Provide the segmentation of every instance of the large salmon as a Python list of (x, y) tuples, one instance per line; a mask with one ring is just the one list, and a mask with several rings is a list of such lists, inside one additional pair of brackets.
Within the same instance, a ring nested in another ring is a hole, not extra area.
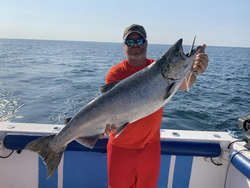
[(153, 63), (140, 71), (121, 81), (109, 84), (100, 88), (103, 94), (89, 103), (71, 119), (61, 131), (55, 135), (40, 138), (28, 144), (25, 148), (26, 149), (36, 152), (41, 156), (47, 167), (47, 179), (54, 173), (58, 166), (62, 155), (68, 144), (74, 140), (87, 147), (93, 148), (99, 137), (105, 130), (107, 124), (115, 124), (118, 128), (115, 136), (119, 136), (129, 123), (131, 123), (151, 114), (159, 109), (170, 100), (173, 95), (174, 95), (189, 72), (191, 68), (197, 53), (203, 47), (199, 46), (186, 55), (183, 52), (182, 43), (182, 39), (180, 39), (161, 57)]

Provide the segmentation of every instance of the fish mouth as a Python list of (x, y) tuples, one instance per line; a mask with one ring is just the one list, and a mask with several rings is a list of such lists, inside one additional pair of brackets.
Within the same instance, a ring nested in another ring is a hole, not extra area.
[[(183, 49), (181, 46), (180, 52), (180, 56), (184, 62), (183, 65), (184, 70), (187, 70), (183, 72), (190, 71), (188, 70), (193, 68), (191, 68), (194, 61), (195, 57), (198, 53), (199, 50), (204, 48), (201, 46), (197, 46), (195, 49), (194, 46), (195, 39), (196, 38), (195, 36), (189, 52), (186, 54), (184, 54)], [(169, 80), (173, 81), (177, 81), (184, 78), (183, 75), (178, 75), (180, 76), (176, 76), (173, 78), (169, 78)]]
[(203, 47), (201, 46), (199, 46), (194, 49), (193, 50), (194, 46), (194, 45), (196, 37), (195, 35), (190, 49), (189, 53), (188, 53), (184, 56), (189, 57), (190, 57), (194, 54), (201, 48)]
[(184, 56), (186, 57), (190, 57), (194, 55), (201, 47), (202, 46), (199, 46), (194, 49), (190, 50), (190, 52), (186, 54), (183, 53)]
[[(180, 52), (180, 57), (181, 57), (183, 61), (184, 61), (188, 60), (186, 59), (191, 57), (196, 54), (197, 54), (197, 51), (201, 49), (199, 48), (202, 48), (202, 46), (199, 46), (194, 49), (190, 50), (191, 51), (186, 54), (184, 54), (183, 49), (181, 54)], [(190, 63), (191, 62), (187, 63), (189, 62), (185, 63), (184, 64), (184, 68), (188, 66)]]
[[(202, 48), (204, 47), (200, 46), (197, 46), (194, 50), (194, 45), (196, 37), (195, 35), (190, 49), (190, 51), (186, 54), (185, 55), (183, 51), (182, 50), (181, 57), (183, 60), (186, 60), (186, 58), (189, 58), (197, 54), (197, 51), (201, 49)], [(184, 66), (187, 67), (189, 63)]]

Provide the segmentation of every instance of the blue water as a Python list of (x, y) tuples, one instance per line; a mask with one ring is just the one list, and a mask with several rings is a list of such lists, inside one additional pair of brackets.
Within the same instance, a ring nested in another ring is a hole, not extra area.
[[(62, 41), (30, 40), (14, 39), (0, 39), (0, 121), (31, 123), (54, 124), (63, 124), (65, 118), (70, 117), (77, 113), (80, 109), (96, 97), (100, 95), (98, 88), (105, 84), (105, 76), (111, 67), (126, 58), (124, 54), (122, 43), (109, 43)], [(209, 57), (209, 66), (203, 75), (199, 75), (195, 84), (189, 91), (178, 91), (175, 95), (164, 107), (164, 114), (161, 128), (191, 130), (223, 131), (232, 130), (237, 131), (239, 135), (244, 135), (244, 132), (238, 128), (238, 118), (250, 114), (250, 48), (216, 47), (208, 46), (206, 52)], [(157, 45), (149, 44), (148, 49), (148, 58), (158, 59), (171, 45)], [(188, 52), (191, 46), (184, 46), (184, 52)]]

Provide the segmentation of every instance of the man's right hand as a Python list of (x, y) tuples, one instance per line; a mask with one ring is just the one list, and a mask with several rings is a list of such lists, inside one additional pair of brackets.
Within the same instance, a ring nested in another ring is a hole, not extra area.
[(108, 124), (106, 126), (105, 132), (100, 135), (99, 139), (101, 139), (105, 136), (103, 135), (109, 135), (112, 129), (113, 132), (116, 132), (118, 128), (119, 127), (116, 127), (113, 123), (112, 125)]

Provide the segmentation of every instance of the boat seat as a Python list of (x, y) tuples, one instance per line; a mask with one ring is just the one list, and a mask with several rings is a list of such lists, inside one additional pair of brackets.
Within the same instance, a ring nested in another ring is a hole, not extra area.
[[(193, 156), (216, 157), (220, 156), (221, 152), (221, 148), (219, 143), (211, 142), (199, 142), (181, 141), (161, 140), (161, 154), (164, 155), (174, 155)], [(42, 136), (32, 135), (7, 134), (5, 137), (4, 141), (4, 145), (7, 149), (14, 150), (23, 150), (28, 143), (36, 139), (41, 137)], [(98, 141), (93, 149), (89, 149), (89, 148), (83, 146), (75, 141), (69, 143), (66, 149), (66, 151), (91, 151), (105, 153), (106, 151), (106, 147), (108, 140), (107, 136), (106, 138), (100, 139)]]

